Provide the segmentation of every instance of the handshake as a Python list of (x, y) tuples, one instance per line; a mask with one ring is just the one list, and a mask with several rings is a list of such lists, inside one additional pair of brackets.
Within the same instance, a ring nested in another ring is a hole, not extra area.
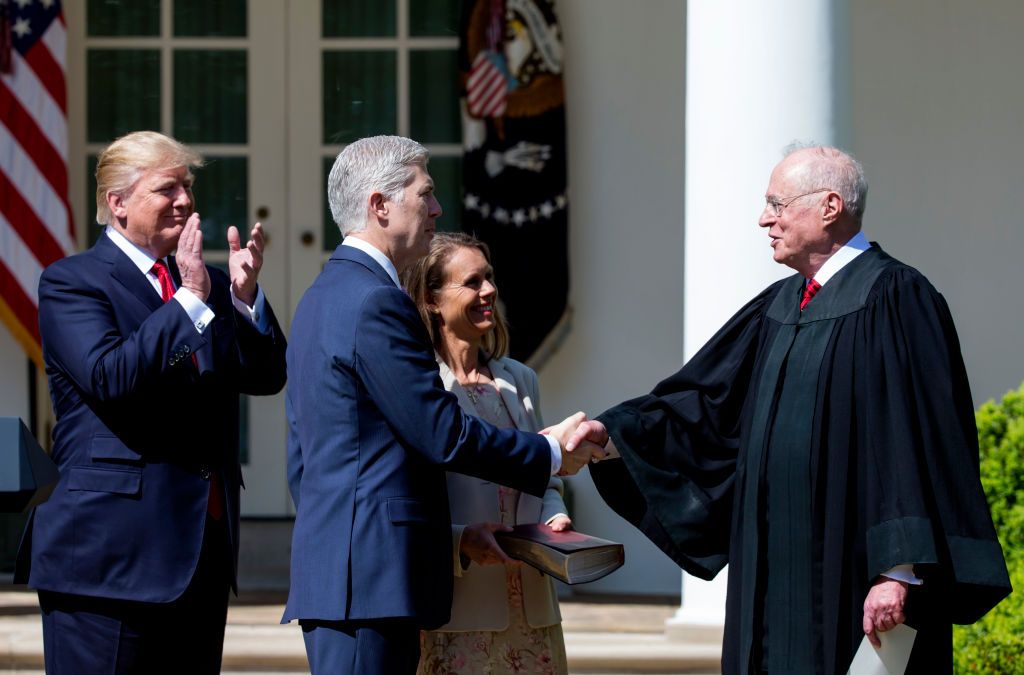
[(559, 442), (562, 455), (562, 463), (558, 475), (575, 475), (585, 464), (597, 462), (609, 456), (605, 448), (609, 438), (608, 432), (601, 422), (594, 420), (588, 420), (585, 413), (577, 412), (560, 423), (542, 430), (541, 434), (549, 435)]

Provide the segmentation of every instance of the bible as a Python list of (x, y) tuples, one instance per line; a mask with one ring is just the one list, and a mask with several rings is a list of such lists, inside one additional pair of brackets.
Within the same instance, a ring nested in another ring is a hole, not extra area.
[(624, 548), (622, 544), (602, 539), (574, 531), (555, 532), (549, 526), (542, 524), (522, 524), (514, 527), (511, 532), (495, 532), (496, 539), (508, 556), (525, 562), (545, 573), (570, 585), (585, 583), (599, 579), (624, 565)]

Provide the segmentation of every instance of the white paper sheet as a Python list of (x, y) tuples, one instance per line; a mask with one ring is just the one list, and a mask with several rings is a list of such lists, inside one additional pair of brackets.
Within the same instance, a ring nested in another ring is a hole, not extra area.
[(910, 655), (916, 636), (916, 630), (904, 624), (900, 624), (888, 631), (878, 633), (881, 643), (881, 648), (876, 649), (865, 636), (850, 665), (847, 675), (903, 675), (907, 667)]

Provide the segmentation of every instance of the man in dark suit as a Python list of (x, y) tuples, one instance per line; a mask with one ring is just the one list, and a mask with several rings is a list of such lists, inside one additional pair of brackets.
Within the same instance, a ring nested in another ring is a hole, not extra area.
[(204, 265), (199, 217), (193, 210), (191, 167), (201, 166), (201, 156), (173, 139), (153, 132), (136, 132), (116, 140), (99, 157), (97, 168), (97, 221), (108, 226), (92, 249), (57, 262), (43, 272), (39, 290), (39, 314), (44, 356), (56, 418), (53, 455), (62, 476), (51, 498), (32, 513), (22, 546), (24, 563), (17, 576), (38, 590), (42, 612), (46, 668), (48, 673), (219, 673), (229, 588), (235, 587), (241, 473), (238, 453), (239, 393), (270, 395), (283, 388), (285, 339), (256, 281), (262, 264), (263, 235), (257, 223), (245, 248), (235, 228), (229, 228), (229, 275)]
[(289, 425), (288, 467), (290, 488), (297, 510), (292, 552), (291, 587), (283, 621), (300, 620), (313, 673), (414, 673), (418, 662), (420, 629), (440, 626), (449, 620), (453, 576), (445, 469), (473, 475), (542, 496), (552, 472), (575, 472), (592, 457), (603, 457), (604, 435), (592, 434), (573, 449), (562, 444), (584, 417), (581, 413), (567, 419), (544, 436), (496, 428), (463, 413), (454, 396), (444, 390), (428, 336), (414, 304), (399, 286), (398, 271), (426, 254), (440, 210), (426, 166), (428, 151), (414, 141), (392, 135), (358, 140), (340, 152), (329, 178), (328, 195), (334, 218), (346, 237), (297, 307), (288, 354), (289, 386), (286, 402)]

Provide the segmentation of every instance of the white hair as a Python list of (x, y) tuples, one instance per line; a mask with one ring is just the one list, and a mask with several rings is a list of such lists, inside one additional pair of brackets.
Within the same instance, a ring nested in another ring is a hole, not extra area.
[(404, 194), (404, 188), (412, 180), (415, 166), (425, 168), (429, 157), (428, 151), (420, 144), (410, 139), (397, 136), (375, 136), (360, 139), (346, 146), (338, 155), (329, 175), (327, 187), (327, 194), (332, 216), (343, 236), (366, 229), (368, 215), (368, 199), (372, 193), (379, 192), (389, 200), (400, 203)]
[(857, 160), (848, 153), (834, 147), (824, 146), (814, 143), (795, 142), (786, 147), (783, 154), (787, 157), (795, 152), (809, 150), (811, 158), (801, 166), (805, 168), (800, 179), (799, 189), (808, 191), (820, 188), (827, 188), (835, 191), (842, 197), (845, 207), (857, 222), (861, 222), (865, 211), (868, 186), (863, 167)]

